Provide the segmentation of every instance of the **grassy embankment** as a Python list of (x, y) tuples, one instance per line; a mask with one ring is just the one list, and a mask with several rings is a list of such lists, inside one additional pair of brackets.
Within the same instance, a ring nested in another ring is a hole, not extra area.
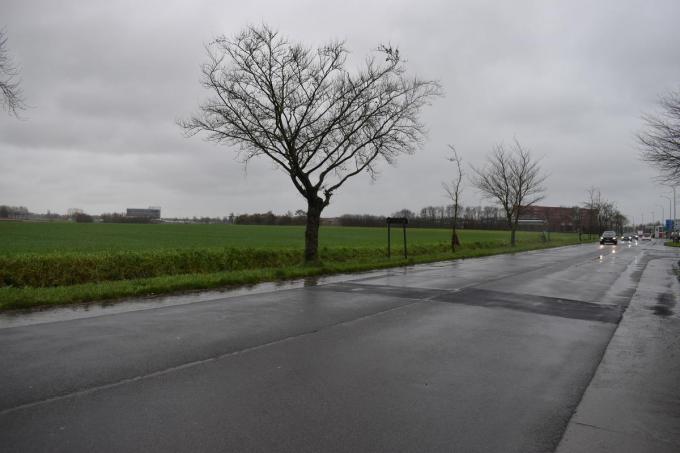
[(220, 287), (335, 273), (350, 272), (442, 260), (482, 256), (578, 243), (577, 235), (553, 233), (549, 243), (543, 242), (539, 232), (518, 232), (518, 245), (514, 248), (509, 247), (509, 233), (500, 231), (461, 230), (460, 234), (463, 245), (456, 253), (450, 253), (449, 246), (450, 231), (442, 229), (408, 229), (408, 260), (403, 259), (400, 232), (394, 235), (392, 260), (386, 257), (386, 229), (380, 228), (321, 227), (320, 251), (321, 263), (317, 266), (302, 265), (303, 227), (242, 226), (236, 225), (146, 225), (1, 222), (0, 227), (0, 309), (21, 308), (166, 293), (180, 291)]

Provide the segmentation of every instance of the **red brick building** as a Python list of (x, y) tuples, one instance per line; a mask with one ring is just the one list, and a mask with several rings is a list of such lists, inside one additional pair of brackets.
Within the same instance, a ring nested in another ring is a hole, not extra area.
[(585, 233), (592, 229), (597, 229), (597, 223), (591, 209), (576, 207), (561, 207), (539, 206), (535, 206), (523, 207), (519, 220), (530, 221), (528, 220), (544, 221), (549, 231), (575, 232), (580, 230)]

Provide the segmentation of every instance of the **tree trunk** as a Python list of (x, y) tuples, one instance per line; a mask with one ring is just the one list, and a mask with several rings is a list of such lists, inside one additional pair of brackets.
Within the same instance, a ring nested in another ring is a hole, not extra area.
[(460, 243), (455, 226), (452, 230), (451, 243), (451, 251), (455, 253), (456, 247), (456, 246), (460, 246)]
[(305, 249), (304, 258), (305, 264), (310, 264), (318, 262), (318, 244), (320, 220), (321, 213), (324, 207), (322, 198), (315, 197), (308, 200), (307, 217), (305, 235)]
[(506, 218), (507, 224), (510, 229), (511, 233), (511, 238), (510, 244), (511, 246), (515, 246), (516, 240), (516, 230), (517, 226), (513, 219), (513, 218), (512, 214), (506, 214)]

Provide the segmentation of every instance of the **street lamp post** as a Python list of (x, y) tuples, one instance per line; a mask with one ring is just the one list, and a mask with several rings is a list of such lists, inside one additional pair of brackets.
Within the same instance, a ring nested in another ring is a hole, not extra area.
[(676, 205), (677, 207), (676, 200), (676, 186), (673, 186), (673, 220), (672, 227), (674, 232), (676, 229), (676, 221), (677, 217), (676, 212)]
[[(656, 206), (661, 207), (662, 212), (661, 227), (664, 232), (665, 230), (665, 226), (664, 228), (663, 220), (665, 216), (664, 215), (664, 209), (663, 205), (659, 204), (656, 204)], [(655, 226), (655, 230), (656, 232), (656, 228)]]
[[(670, 196), (666, 195), (661, 195), (661, 197), (667, 199), (669, 203), (669, 206), (668, 217), (670, 217), (673, 215), (671, 206), (672, 200)], [(665, 222), (665, 219), (662, 220)]]

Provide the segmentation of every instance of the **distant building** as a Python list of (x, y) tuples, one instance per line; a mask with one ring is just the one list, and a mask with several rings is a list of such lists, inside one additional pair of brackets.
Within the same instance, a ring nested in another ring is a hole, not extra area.
[(126, 215), (128, 217), (144, 218), (153, 219), (161, 219), (161, 211), (160, 207), (151, 207), (149, 208), (127, 208)]
[(567, 207), (534, 206), (522, 207), (522, 213), (520, 217), (520, 223), (537, 223), (541, 222), (552, 231), (575, 232), (579, 230), (586, 232), (592, 229), (597, 229), (596, 220), (590, 209), (583, 208)]

